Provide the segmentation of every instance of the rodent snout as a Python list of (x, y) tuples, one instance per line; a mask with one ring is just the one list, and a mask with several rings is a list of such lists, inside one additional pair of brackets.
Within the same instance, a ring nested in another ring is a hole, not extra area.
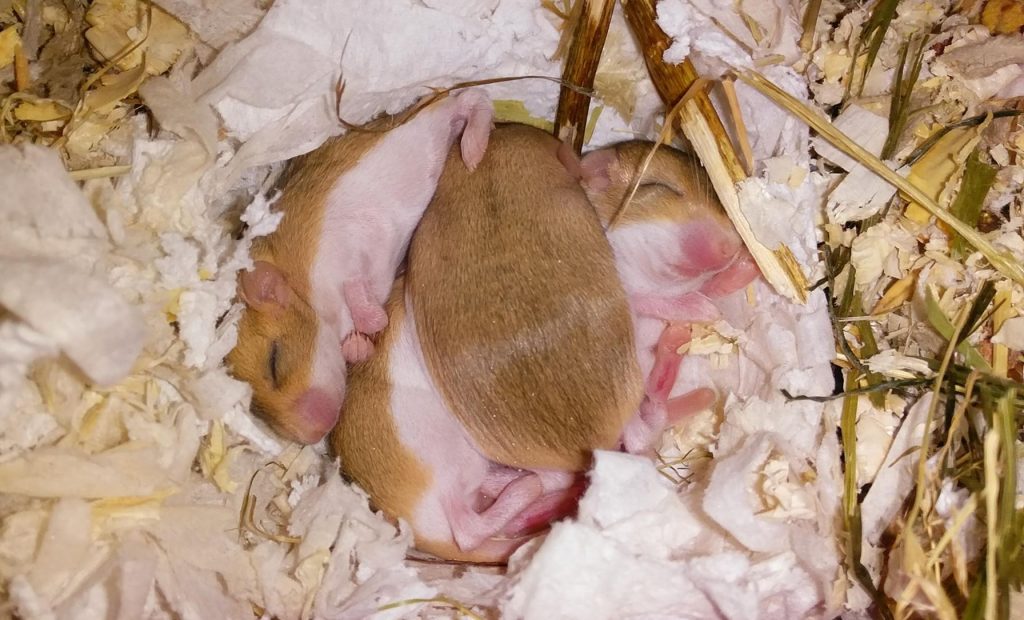
[(676, 268), (685, 276), (693, 277), (709, 273), (715, 273), (727, 268), (744, 248), (742, 241), (735, 231), (711, 221), (702, 221), (689, 224), (687, 233), (682, 236), (682, 259)]
[(322, 388), (310, 388), (298, 398), (294, 406), (299, 422), (294, 427), (297, 432), (297, 438), (301, 443), (311, 444), (320, 441), (335, 425), (339, 417), (343, 399), (343, 394), (332, 394)]

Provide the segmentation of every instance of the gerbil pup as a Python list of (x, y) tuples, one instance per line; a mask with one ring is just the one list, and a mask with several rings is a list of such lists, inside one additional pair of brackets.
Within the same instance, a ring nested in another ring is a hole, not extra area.
[(653, 142), (631, 141), (588, 153), (582, 160), (582, 184), (606, 227), (611, 223), (634, 185), (637, 189), (614, 226), (606, 232), (615, 252), (617, 267), (634, 313), (637, 355), (643, 375), (647, 378), (646, 397), (638, 415), (629, 422), (623, 437), (626, 450), (637, 453), (648, 449), (666, 425), (688, 413), (710, 405), (715, 400), (713, 391), (702, 388), (670, 400), (669, 396), (676, 379), (681, 357), (675, 351), (690, 339), (687, 323), (713, 321), (719, 313), (711, 300), (743, 288), (760, 273), (713, 191), (709, 177), (696, 159), (668, 146), (660, 146), (645, 167)]
[(472, 175), (453, 152), (439, 182), (438, 189), (410, 244), (407, 273), (410, 305), (428, 369), (449, 407), (489, 459), (514, 467), (580, 471), (588, 467), (593, 449), (615, 449), (624, 425), (641, 402), (643, 387), (633, 348), (633, 331), (626, 297), (616, 271), (613, 254), (596, 215), (571, 168), (580, 164), (568, 148), (546, 132), (523, 125), (497, 125), (483, 160)]
[(352, 131), (294, 162), (289, 170), (277, 208), (285, 214), (276, 232), (253, 243), (254, 269), (240, 274), (240, 294), (248, 306), (239, 325), (238, 343), (228, 358), (236, 376), (252, 384), (252, 409), (285, 437), (308, 444), (320, 440), (336, 422), (345, 392), (346, 362), (366, 358), (373, 350), (367, 336), (384, 328), (387, 318), (382, 306), (413, 231), (432, 196), (453, 141), (462, 134), (460, 153), (466, 169), (473, 169), (483, 156), (491, 127), (492, 105), (483, 91), (468, 90), (428, 106), (406, 122), (384, 132), (395, 122), (392, 116), (369, 125), (370, 131)]
[(388, 305), (389, 325), (379, 336), (376, 355), (351, 369), (348, 392), (339, 423), (331, 434), (331, 448), (340, 457), (343, 473), (366, 490), (375, 506), (394, 518), (402, 518), (412, 525), (417, 548), (447, 559), (483, 562), (502, 561), (525, 540), (533, 529), (569, 512), (579, 492), (578, 477), (567, 472), (520, 471), (497, 465), (482, 455), (469, 435), (445, 405), (426, 368), (411, 315), (405, 311), (404, 290), (400, 278)]

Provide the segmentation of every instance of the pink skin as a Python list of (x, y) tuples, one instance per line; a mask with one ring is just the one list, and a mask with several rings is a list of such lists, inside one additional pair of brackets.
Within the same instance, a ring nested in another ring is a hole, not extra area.
[(343, 395), (336, 393), (332, 394), (317, 388), (312, 388), (305, 392), (294, 405), (294, 409), (302, 422), (299, 428), (299, 442), (310, 444), (320, 441), (334, 426), (338, 419)]
[(700, 388), (673, 399), (668, 398), (676, 381), (682, 358), (677, 349), (690, 342), (690, 330), (688, 326), (670, 323), (662, 332), (655, 349), (653, 368), (648, 378), (645, 398), (637, 415), (630, 420), (623, 432), (623, 447), (629, 453), (642, 453), (648, 450), (666, 428), (676, 424), (688, 415), (704, 409), (715, 402), (715, 391), (705, 388)]
[[(390, 407), (400, 442), (418, 458), (423, 472), (429, 473), (430, 486), (422, 491), (413, 515), (402, 515), (408, 519), (419, 537), (440, 544), (453, 544), (463, 551), (481, 554), (491, 561), (502, 561), (529, 538), (528, 531), (572, 512), (579, 493), (580, 476), (575, 473), (539, 470), (518, 470), (495, 464), (482, 455), (456, 418), (446, 407), (426, 368), (411, 317), (407, 315), (393, 349), (389, 354), (391, 386)], [(380, 476), (394, 475), (381, 471)]]
[(324, 230), (310, 276), (313, 287), (310, 301), (322, 322), (321, 328), (329, 331), (340, 347), (324, 353), (314, 364), (334, 364), (327, 357), (340, 355), (350, 363), (364, 360), (373, 354), (373, 345), (369, 338), (352, 335), (374, 335), (388, 324), (383, 305), (393, 283), (396, 270), (406, 250), (413, 231), (432, 197), (452, 144), (459, 138), (463, 162), (472, 171), (484, 157), (492, 125), (493, 109), (490, 99), (482, 90), (466, 90), (427, 107), (406, 123), (388, 132), (350, 168), (341, 174), (326, 196)]

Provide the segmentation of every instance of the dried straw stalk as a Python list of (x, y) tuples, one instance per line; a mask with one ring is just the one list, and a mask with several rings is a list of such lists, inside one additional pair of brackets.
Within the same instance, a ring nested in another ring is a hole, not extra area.
[(695, 69), (689, 59), (678, 65), (666, 64), (662, 58), (671, 41), (656, 23), (655, 0), (621, 0), (627, 21), (638, 40), (652, 81), (667, 108), (671, 109), (685, 97), (677, 122), (680, 129), (689, 140), (710, 176), (714, 187), (728, 215), (736, 227), (766, 279), (781, 294), (802, 304), (807, 300), (807, 282), (799, 264), (788, 247), (784, 245), (771, 249), (757, 239), (741, 206), (736, 184), (747, 177), (734, 146), (706, 92), (694, 90), (699, 78)]
[[(599, 63), (609, 28), (615, 0), (577, 0), (569, 26), (573, 28), (572, 37), (562, 76), (565, 83), (572, 84), (592, 91)], [(560, 140), (571, 143), (576, 153), (581, 154), (584, 142), (590, 102), (590, 96), (562, 85), (555, 120), (555, 134)]]

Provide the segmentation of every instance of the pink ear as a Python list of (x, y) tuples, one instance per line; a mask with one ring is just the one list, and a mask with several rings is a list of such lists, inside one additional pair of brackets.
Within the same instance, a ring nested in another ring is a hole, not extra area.
[(612, 167), (617, 161), (617, 155), (614, 149), (608, 148), (590, 152), (582, 159), (581, 166), (582, 185), (589, 191), (603, 191), (610, 185), (610, 172)]
[(253, 270), (242, 272), (240, 276), (240, 293), (247, 305), (259, 311), (270, 311), (282, 309), (289, 305), (291, 292), (282, 272), (274, 265), (265, 261), (256, 261)]

